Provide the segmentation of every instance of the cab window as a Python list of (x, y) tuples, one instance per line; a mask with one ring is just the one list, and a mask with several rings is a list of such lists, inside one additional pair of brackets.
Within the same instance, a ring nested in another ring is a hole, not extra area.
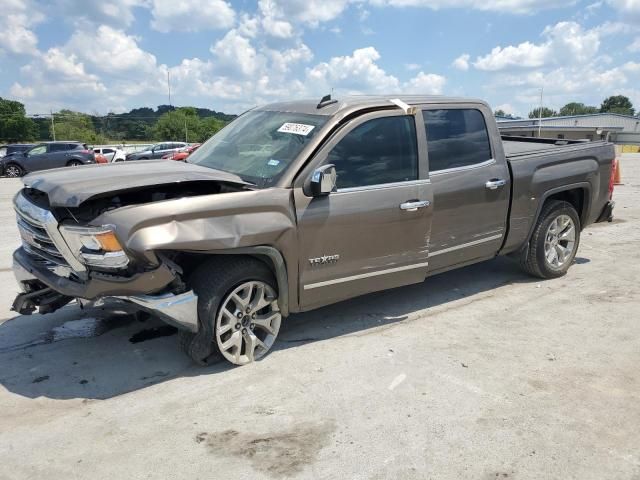
[(488, 133), (484, 117), (480, 111), (475, 109), (438, 109), (440, 110), (423, 110), (424, 126), (426, 130), (430, 172), (470, 166), (488, 161), (492, 158)]
[(370, 120), (355, 128), (344, 137), (329, 153), (327, 163), (334, 164), (337, 172), (337, 189), (351, 188), (416, 180), (418, 176), (418, 152), (414, 117), (410, 116), (394, 116)]

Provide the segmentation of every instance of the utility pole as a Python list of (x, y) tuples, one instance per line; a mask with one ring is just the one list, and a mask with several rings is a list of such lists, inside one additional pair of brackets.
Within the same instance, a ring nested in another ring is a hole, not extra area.
[(541, 87), (540, 92), (540, 97), (539, 116), (538, 134), (538, 138), (542, 137), (541, 136), (541, 122), (542, 118), (543, 98), (543, 87)]
[(172, 105), (171, 100), (171, 93), (170, 76), (170, 72), (168, 68), (167, 71), (167, 78), (168, 92), (169, 106), (171, 106)]
[(185, 143), (188, 143), (188, 137), (187, 122), (187, 118), (185, 114), (184, 124), (185, 126)]
[(53, 141), (56, 141), (55, 127), (53, 111), (51, 110), (50, 109), (51, 117), (51, 121), (52, 131)]

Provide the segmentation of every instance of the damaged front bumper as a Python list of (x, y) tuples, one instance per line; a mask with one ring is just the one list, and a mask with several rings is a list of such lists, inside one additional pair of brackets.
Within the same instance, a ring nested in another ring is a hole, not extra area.
[(80, 299), (82, 303), (105, 307), (123, 303), (134, 306), (180, 328), (194, 332), (198, 330), (197, 313), (197, 297), (193, 291), (178, 294), (168, 293), (156, 294), (174, 280), (175, 276), (172, 270), (163, 263), (154, 270), (137, 274), (127, 277), (93, 272), (88, 280), (80, 281), (68, 275), (69, 271), (62, 271), (63, 267), (44, 261), (37, 260), (20, 248), (13, 253), (13, 268), (14, 274), (23, 292), (16, 297), (12, 309), (21, 314), (31, 314), (37, 307), (41, 313), (49, 313), (65, 305), (75, 298)]

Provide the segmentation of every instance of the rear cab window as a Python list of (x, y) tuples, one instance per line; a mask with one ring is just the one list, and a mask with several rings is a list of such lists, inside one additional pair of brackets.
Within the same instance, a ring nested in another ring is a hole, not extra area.
[(487, 127), (483, 114), (478, 109), (438, 109), (436, 110), (423, 110), (424, 127), (426, 131), (429, 163), (429, 172), (435, 172), (473, 166), (492, 160), (491, 147)]

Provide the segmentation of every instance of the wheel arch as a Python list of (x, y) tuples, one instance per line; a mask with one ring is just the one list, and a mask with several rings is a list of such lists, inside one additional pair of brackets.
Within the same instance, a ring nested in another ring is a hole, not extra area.
[(527, 255), (530, 243), (533, 233), (540, 218), (541, 213), (546, 203), (553, 200), (566, 201), (572, 204), (576, 210), (581, 224), (581, 230), (583, 229), (591, 207), (591, 184), (587, 182), (581, 182), (551, 189), (545, 192), (541, 197), (536, 210), (535, 214), (525, 241), (521, 248), (513, 253), (518, 256)]
[(270, 268), (276, 279), (278, 290), (278, 304), (283, 317), (288, 316), (290, 311), (289, 296), (288, 275), (285, 261), (283, 256), (279, 250), (274, 247), (268, 246), (253, 246), (251, 247), (243, 247), (231, 249), (225, 249), (209, 251), (199, 251), (177, 252), (188, 254), (195, 257), (204, 256), (208, 257), (222, 255), (241, 255), (255, 258), (263, 262)]
[(538, 205), (532, 226), (526, 239), (529, 240), (538, 221), (545, 204), (550, 201), (554, 200), (565, 201), (573, 205), (577, 212), (580, 219), (582, 229), (587, 220), (591, 205), (591, 184), (586, 181), (581, 183), (573, 184), (564, 186), (549, 190), (543, 194)]
[(4, 167), (4, 171), (6, 172), (6, 169), (10, 166), (15, 166), (19, 168), (24, 175), (25, 173), (26, 175), (27, 171), (23, 165), (18, 162), (14, 161), (9, 161), (11, 162), (7, 162)]

